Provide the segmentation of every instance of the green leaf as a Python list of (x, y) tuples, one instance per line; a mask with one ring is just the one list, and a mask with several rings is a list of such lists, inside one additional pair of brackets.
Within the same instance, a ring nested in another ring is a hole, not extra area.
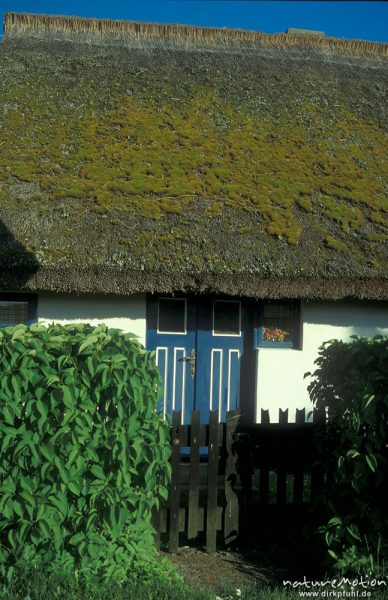
[(78, 353), (80, 353), (86, 348), (94, 344), (98, 341), (98, 336), (93, 335), (89, 337), (80, 345)]
[(103, 470), (100, 465), (93, 465), (90, 470), (94, 476), (101, 480), (105, 480), (106, 478), (106, 476)]
[(59, 457), (57, 455), (54, 459), (54, 463), (58, 470), (60, 476), (62, 480), (65, 484), (68, 484), (70, 479), (69, 473), (62, 463)]
[(360, 452), (354, 449), (347, 451), (346, 456), (347, 456), (351, 458), (355, 458), (359, 456), (360, 456)]
[(14, 425), (15, 417), (14, 411), (13, 410), (11, 406), (4, 406), (3, 411), (4, 421), (10, 425)]
[(31, 525), (29, 521), (23, 520), (19, 528), (18, 529), (18, 534), (19, 542), (22, 546), (25, 543), (26, 535)]
[(128, 358), (128, 357), (122, 354), (114, 354), (116, 355), (112, 356), (112, 363), (117, 364), (124, 362), (127, 362)]
[(34, 488), (33, 480), (29, 478), (25, 477), (22, 477), (20, 480), (20, 484), (23, 489), (27, 491), (32, 491)]
[(372, 472), (375, 472), (377, 468), (378, 464), (376, 458), (373, 454), (367, 454), (365, 457), (367, 463)]
[(66, 407), (70, 409), (73, 409), (75, 405), (75, 393), (73, 388), (65, 385), (62, 387), (63, 393), (63, 400)]
[(47, 380), (47, 384), (48, 386), (52, 386), (55, 382), (56, 383), (60, 382), (60, 379), (58, 375), (51, 375)]
[(96, 361), (95, 358), (89, 355), (86, 362), (89, 370), (90, 375), (93, 377), (95, 375), (96, 363), (95, 365)]
[(10, 530), (8, 534), (8, 539), (12, 548), (16, 549), (18, 543), (16, 539), (16, 534), (15, 530)]
[(38, 521), (44, 516), (46, 512), (46, 508), (45, 504), (40, 504), (38, 508), (38, 510), (36, 516), (36, 520)]
[(59, 510), (62, 515), (66, 516), (68, 507), (67, 508), (67, 503), (66, 498), (61, 498), (58, 496), (51, 495), (50, 494), (49, 499), (54, 506)]
[(86, 524), (87, 530), (90, 530), (92, 527), (97, 518), (97, 512), (95, 509), (89, 516)]
[(44, 403), (40, 400), (38, 400), (36, 404), (38, 410), (43, 417), (47, 417), (47, 409)]
[[(66, 464), (70, 467), (74, 462), (78, 455), (80, 451), (79, 447), (77, 446), (75, 446), (70, 452), (68, 460)], [(73, 442), (74, 444), (74, 441)]]
[(361, 541), (361, 538), (359, 534), (358, 530), (356, 526), (352, 524), (352, 525), (347, 526), (347, 530), (353, 538), (359, 541)]
[(159, 493), (161, 497), (165, 500), (169, 499), (168, 498), (168, 489), (166, 487), (162, 487), (160, 488), (159, 489)]
[(17, 340), (24, 340), (25, 336), (26, 330), (27, 329), (25, 325), (20, 325), (22, 326), (17, 325), (19, 326), (16, 326), (13, 334), (11, 339), (13, 343), (14, 342)]
[(39, 527), (42, 533), (44, 538), (49, 538), (51, 537), (52, 533), (51, 529), (49, 525), (45, 520), (41, 519), (39, 522)]
[(71, 492), (78, 496), (80, 495), (80, 489), (79, 485), (75, 482), (74, 481), (70, 481), (68, 485), (69, 488)]
[(375, 395), (371, 395), (368, 397), (369, 396), (364, 397), (364, 401), (367, 397), (366, 405), (365, 403), (364, 409), (368, 408), (368, 406), (372, 403), (375, 398)]
[(329, 546), (332, 544), (334, 538), (334, 534), (330, 531), (327, 531), (325, 535), (326, 544)]
[(2, 510), (2, 516), (6, 518), (6, 519), (10, 519), (14, 514), (13, 503), (11, 499), (9, 497), (8, 499), (5, 503)]
[(84, 533), (80, 532), (71, 537), (69, 541), (70, 544), (76, 546), (78, 546), (85, 538), (85, 537)]
[(5, 435), (2, 443), (0, 454), (4, 454), (7, 449), (12, 438), (13, 437), (9, 435)]
[(51, 445), (47, 444), (48, 445), (42, 444), (40, 448), (41, 452), (45, 458), (52, 462), (55, 456), (55, 454)]
[(54, 540), (54, 545), (57, 552), (59, 552), (62, 546), (63, 542), (63, 538), (60, 527), (54, 526), (56, 527), (52, 527), (53, 534)]
[(37, 446), (32, 442), (30, 442), (29, 445), (30, 450), (33, 456), (36, 460), (36, 463), (39, 464), (40, 462), (40, 457), (37, 450)]
[(32, 508), (35, 508), (36, 504), (36, 501), (34, 497), (30, 492), (23, 490), (20, 494), (21, 497), (28, 503), (29, 503)]
[(14, 511), (18, 516), (23, 517), (23, 511), (21, 506), (19, 502), (15, 500), (13, 502), (13, 507)]

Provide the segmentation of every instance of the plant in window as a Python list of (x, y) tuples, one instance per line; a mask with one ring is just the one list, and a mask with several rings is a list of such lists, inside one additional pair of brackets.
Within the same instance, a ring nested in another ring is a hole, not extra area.
[(263, 327), (263, 340), (267, 342), (284, 342), (290, 340), (290, 332), (289, 332), (278, 327)]

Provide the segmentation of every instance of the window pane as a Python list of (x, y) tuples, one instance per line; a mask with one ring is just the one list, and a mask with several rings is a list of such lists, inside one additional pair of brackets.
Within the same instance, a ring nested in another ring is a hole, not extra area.
[(175, 333), (185, 333), (186, 329), (185, 322), (186, 301), (182, 299), (159, 299), (158, 324), (158, 332)]
[(232, 335), (240, 335), (240, 303), (231, 301), (214, 301), (214, 318), (213, 329), (215, 334)]
[(4, 300), (0, 302), (0, 326), (7, 326), (16, 325), (22, 323), (27, 323), (29, 319), (28, 310), (28, 302), (18, 301), (12, 301)]
[(295, 312), (295, 307), (293, 304), (289, 304), (277, 302), (275, 303), (270, 303), (264, 304), (263, 310), (263, 314), (264, 318), (289, 318), (293, 316)]
[(286, 302), (273, 302), (269, 303), (265, 303), (263, 307), (261, 320), (262, 342), (285, 342), (297, 344), (297, 333), (299, 325), (299, 311), (296, 303)]

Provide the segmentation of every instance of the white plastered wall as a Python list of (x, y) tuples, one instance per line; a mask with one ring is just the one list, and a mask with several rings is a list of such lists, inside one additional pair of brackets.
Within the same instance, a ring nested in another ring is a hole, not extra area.
[(134, 334), (139, 337), (140, 342), (145, 346), (146, 326), (146, 295), (135, 295), (126, 297), (103, 295), (93, 295), (85, 294), (81, 295), (49, 294), (39, 294), (38, 299), (38, 322), (48, 324), (55, 322), (60, 324), (73, 323), (89, 323), (93, 325), (104, 323), (110, 327), (117, 328)]
[(256, 350), (256, 421), (260, 421), (261, 415), (261, 409), (269, 410), (270, 420), (274, 422), (278, 421), (279, 409), (288, 409), (288, 418), (290, 422), (295, 421), (295, 410), (306, 408), (306, 414), (312, 410), (312, 406), (307, 390), (309, 379), (304, 379), (303, 375), (308, 371), (312, 372), (315, 368), (314, 362), (318, 355), (319, 346), (324, 342), (333, 339), (350, 340), (350, 336), (355, 335), (372, 337), (376, 335), (388, 335), (388, 303), (356, 302), (306, 302), (302, 306), (301, 316), (302, 328), (302, 349), (298, 350), (283, 348), (261, 348)]

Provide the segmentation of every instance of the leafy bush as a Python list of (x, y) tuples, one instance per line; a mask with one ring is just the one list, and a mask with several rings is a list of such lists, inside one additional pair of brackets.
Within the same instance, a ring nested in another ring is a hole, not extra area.
[(47, 563), (58, 559), (67, 571), (78, 570), (80, 576), (124, 580), (129, 572), (147, 570), (155, 556), (151, 512), (157, 501), (157, 496), (166, 497), (170, 473), (168, 427), (155, 409), (160, 388), (160, 376), (150, 353), (146, 352), (133, 336), (101, 325), (97, 327), (80, 324), (5, 328), (0, 330), (0, 558), (4, 573), (19, 558), (21, 549), (30, 544)]
[(327, 413), (327, 423), (320, 431), (317, 440), (321, 463), (326, 479), (325, 489), (321, 501), (327, 512), (327, 523), (320, 529), (324, 534), (330, 555), (337, 569), (345, 571), (364, 571), (376, 567), (375, 561), (387, 556), (388, 544), (388, 486), (387, 482), (388, 460), (388, 339), (380, 337), (370, 339), (354, 337), (354, 341), (350, 343), (335, 340), (323, 344), (316, 362), (317, 366), (308, 389), (316, 408)]

